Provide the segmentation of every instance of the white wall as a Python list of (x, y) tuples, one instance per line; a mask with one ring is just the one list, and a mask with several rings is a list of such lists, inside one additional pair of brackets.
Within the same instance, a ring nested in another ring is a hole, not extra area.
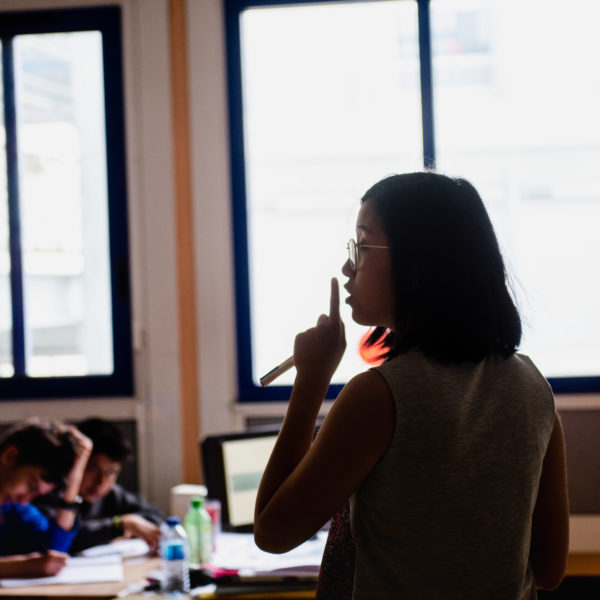
[(187, 15), (188, 35), (193, 188), (195, 219), (197, 305), (199, 336), (198, 361), (202, 432), (220, 432), (234, 430), (242, 426), (240, 417), (233, 407), (236, 397), (236, 363), (233, 264), (227, 107), (224, 40), (224, 22), (220, 0), (205, 0), (187, 2)]

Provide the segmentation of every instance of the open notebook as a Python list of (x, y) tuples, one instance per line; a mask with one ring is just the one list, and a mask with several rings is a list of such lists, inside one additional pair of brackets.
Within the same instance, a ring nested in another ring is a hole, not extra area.
[(120, 554), (111, 554), (95, 557), (69, 557), (67, 564), (56, 576), (25, 579), (9, 578), (0, 580), (0, 587), (16, 587), (55, 584), (73, 584), (99, 582), (117, 582), (123, 580), (123, 573), (122, 558)]
[(254, 542), (253, 535), (245, 533), (223, 533), (218, 537), (217, 550), (212, 561), (213, 566), (221, 569), (236, 571), (241, 580), (248, 580), (286, 578), (294, 577), (317, 579), (327, 537), (327, 532), (321, 531), (313, 538), (284, 554), (273, 554), (265, 552), (258, 548)]

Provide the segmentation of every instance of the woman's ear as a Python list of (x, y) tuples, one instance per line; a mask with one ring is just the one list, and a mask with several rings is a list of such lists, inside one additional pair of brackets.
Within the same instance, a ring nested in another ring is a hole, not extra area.
[(19, 453), (19, 449), (14, 445), (8, 445), (0, 454), (0, 464), (7, 466), (13, 466), (18, 463)]

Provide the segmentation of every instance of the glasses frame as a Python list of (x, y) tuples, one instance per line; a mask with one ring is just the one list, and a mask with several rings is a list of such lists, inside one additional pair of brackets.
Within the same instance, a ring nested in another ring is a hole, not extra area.
[(353, 272), (356, 271), (359, 255), (359, 248), (385, 249), (389, 249), (389, 246), (385, 245), (376, 245), (370, 244), (358, 243), (352, 238), (347, 242), (348, 258), (349, 264)]

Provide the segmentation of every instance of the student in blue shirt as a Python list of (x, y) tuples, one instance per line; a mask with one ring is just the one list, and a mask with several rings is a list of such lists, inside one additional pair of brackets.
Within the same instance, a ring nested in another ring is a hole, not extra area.
[[(78, 530), (70, 549), (70, 554), (75, 554), (89, 547), (109, 543), (118, 538), (139, 538), (145, 540), (153, 551), (157, 550), (160, 537), (160, 524), (165, 520), (159, 509), (150, 505), (143, 497), (126, 490), (117, 482), (122, 466), (131, 454), (131, 445), (116, 424), (101, 418), (93, 417), (77, 423), (77, 429), (93, 442), (93, 451), (87, 463), (79, 491), (82, 501), (77, 514)], [(43, 513), (52, 518), (59, 507), (60, 495), (55, 491), (50, 494), (36, 498), (35, 503)]]
[[(79, 486), (92, 448), (92, 442), (75, 428), (56, 421), (31, 418), (13, 426), (0, 439), (0, 577), (31, 577), (57, 574), (66, 563), (67, 552), (76, 533), (75, 520)], [(62, 489), (61, 504), (54, 521), (48, 519), (30, 502), (38, 495), (50, 492), (55, 489)]]

